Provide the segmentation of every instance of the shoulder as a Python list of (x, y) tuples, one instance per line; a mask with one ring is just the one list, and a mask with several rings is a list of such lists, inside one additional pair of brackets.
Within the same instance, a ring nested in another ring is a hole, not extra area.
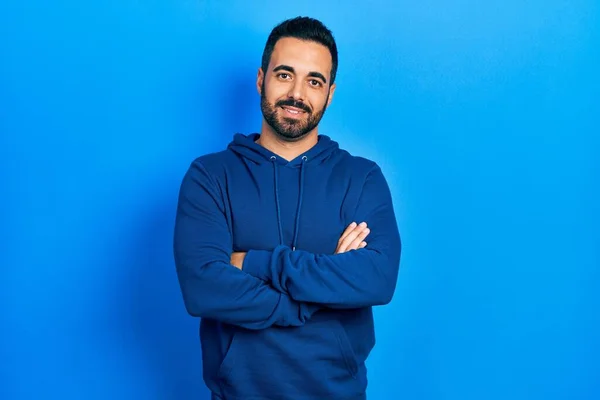
[(338, 149), (338, 156), (339, 164), (344, 168), (348, 168), (355, 172), (361, 172), (367, 175), (375, 171), (380, 171), (380, 167), (375, 161), (365, 157), (354, 154), (347, 150), (343, 149)]
[(338, 162), (335, 167), (340, 175), (346, 176), (351, 175), (353, 180), (360, 181), (364, 185), (368, 183), (371, 184), (388, 186), (388, 179), (387, 174), (384, 173), (384, 167), (379, 163), (373, 159), (352, 153), (345, 149), (338, 150), (339, 155), (337, 156)]
[(223, 176), (225, 171), (225, 166), (229, 165), (237, 160), (237, 158), (233, 152), (227, 149), (216, 152), (214, 152), (201, 155), (192, 160), (189, 166), (189, 171), (201, 171), (216, 180)]
[(201, 166), (208, 170), (213, 170), (217, 169), (225, 163), (228, 163), (235, 159), (235, 155), (230, 150), (227, 149), (216, 152), (209, 153), (201, 155), (194, 159), (191, 164), (193, 165)]
[(221, 190), (225, 174), (224, 165), (231, 156), (230, 151), (224, 150), (216, 152), (210, 153), (198, 156), (190, 161), (184, 174), (181, 185), (181, 190), (189, 192), (194, 192), (200, 187), (214, 194)]

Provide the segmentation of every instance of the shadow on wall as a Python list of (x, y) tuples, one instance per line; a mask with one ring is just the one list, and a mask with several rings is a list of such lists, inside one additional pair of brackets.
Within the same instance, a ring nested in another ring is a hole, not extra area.
[(257, 91), (256, 86), (256, 70), (249, 67), (243, 68), (245, 75), (236, 80), (231, 82), (231, 86), (229, 91), (225, 92), (221, 99), (224, 106), (220, 108), (221, 122), (221, 134), (217, 135), (224, 140), (223, 147), (233, 139), (233, 133), (242, 133), (246, 134), (260, 131), (260, 126), (262, 115), (260, 109), (260, 96)]
[(156, 399), (210, 399), (210, 394), (202, 379), (202, 357), (199, 339), (199, 319), (189, 316), (185, 309), (174, 265), (172, 241), (176, 207), (177, 182), (159, 185), (167, 195), (151, 197), (154, 204), (137, 217), (134, 231), (129, 236), (130, 240), (126, 241), (129, 260), (136, 260), (127, 265), (128, 270), (127, 282), (124, 286), (129, 288), (129, 298), (131, 302), (123, 319), (124, 326), (130, 326), (131, 330), (130, 335), (136, 356), (141, 359), (135, 364), (144, 366), (150, 375), (151, 386), (156, 387)]
[[(143, 200), (136, 199), (133, 203), (147, 205), (128, 214), (135, 216), (128, 226), (134, 226), (133, 230), (126, 229), (119, 255), (120, 270), (124, 270), (124, 279), (114, 297), (122, 297), (122, 293), (127, 293), (130, 303), (118, 308), (125, 337), (131, 337), (130, 350), (138, 359), (135, 365), (141, 365), (150, 373), (151, 386), (156, 388), (155, 399), (210, 399), (210, 394), (202, 378), (201, 351), (199, 337), (199, 319), (189, 316), (185, 309), (175, 269), (173, 254), (173, 236), (177, 199), (183, 171), (178, 171), (176, 176), (168, 176), (166, 181), (151, 179), (151, 189), (142, 191)], [(252, 128), (260, 118), (259, 100), (255, 87), (255, 76), (251, 74), (236, 80), (226, 79), (239, 73), (230, 70), (230, 74), (224, 73), (223, 79), (215, 82), (228, 82), (229, 89), (215, 88), (215, 103), (212, 110), (204, 109), (193, 117), (195, 126), (203, 129), (189, 145), (198, 150), (194, 158), (208, 152), (223, 150), (233, 137), (234, 133), (260, 129), (260, 126)], [(208, 144), (201, 141), (208, 132), (215, 135)], [(172, 166), (164, 166), (166, 171), (177, 170)], [(202, 121), (207, 115), (212, 115), (212, 120)], [(188, 100), (194, 103), (199, 97), (194, 96)], [(188, 109), (193, 110), (192, 104)]]
[(196, 81), (196, 85), (186, 85), (181, 103), (181, 109), (178, 113), (187, 134), (183, 136), (186, 148), (193, 149), (193, 157), (209, 152), (224, 150), (232, 139), (235, 133), (246, 133), (258, 132), (261, 126), (262, 116), (260, 109), (260, 96), (257, 91), (256, 84), (257, 71), (260, 60), (250, 60), (242, 54), (239, 59), (225, 60), (217, 65), (214, 73), (206, 73), (205, 75), (214, 76), (213, 85), (206, 86), (206, 76), (195, 76), (191, 79)]

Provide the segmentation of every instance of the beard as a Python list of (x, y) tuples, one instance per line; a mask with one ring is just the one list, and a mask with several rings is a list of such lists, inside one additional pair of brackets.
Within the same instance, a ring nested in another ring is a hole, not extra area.
[[(324, 114), (329, 94), (328, 95), (325, 104), (321, 110), (315, 112), (309, 107), (303, 103), (292, 99), (286, 99), (278, 101), (274, 104), (269, 103), (265, 95), (264, 83), (261, 95), (261, 110), (264, 118), (267, 123), (273, 130), (277, 136), (286, 141), (291, 142), (299, 141), (303, 138), (310, 132), (317, 127)], [(278, 111), (285, 106), (294, 107), (304, 111), (306, 115), (301, 119), (288, 118), (278, 115)]]

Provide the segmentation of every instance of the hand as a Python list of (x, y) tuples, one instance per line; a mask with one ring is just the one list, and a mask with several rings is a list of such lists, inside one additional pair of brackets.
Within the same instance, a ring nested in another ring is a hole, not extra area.
[(365, 221), (358, 225), (354, 222), (349, 225), (339, 239), (337, 248), (335, 254), (338, 254), (357, 249), (364, 248), (367, 244), (364, 240), (370, 232)]
[(246, 252), (234, 252), (233, 254), (232, 252), (230, 263), (237, 268), (241, 270), (242, 270), (243, 264), (246, 254)]

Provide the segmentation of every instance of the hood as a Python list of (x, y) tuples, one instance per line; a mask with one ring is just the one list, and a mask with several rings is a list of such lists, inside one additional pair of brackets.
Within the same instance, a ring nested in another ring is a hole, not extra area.
[(292, 250), (295, 250), (298, 237), (304, 192), (305, 180), (305, 166), (308, 164), (313, 165), (317, 165), (328, 159), (339, 147), (338, 143), (332, 140), (328, 136), (322, 135), (318, 135), (318, 143), (310, 149), (289, 162), (255, 142), (261, 136), (257, 133), (247, 135), (239, 134), (234, 135), (233, 141), (228, 146), (229, 149), (247, 159), (258, 164), (272, 164), (273, 168), (273, 176), (275, 192), (274, 201), (275, 210), (277, 214), (277, 223), (279, 234), (279, 241), (280, 245), (284, 243), (280, 205), (280, 189), (278, 168), (280, 166), (300, 168), (299, 192), (292, 245)]
[(283, 164), (292, 167), (299, 167), (305, 163), (308, 163), (312, 165), (320, 163), (326, 160), (334, 152), (339, 149), (339, 144), (326, 135), (319, 135), (317, 144), (310, 149), (293, 160), (289, 162), (283, 159), (264, 147), (254, 142), (261, 136), (257, 133), (246, 135), (238, 133), (234, 135), (233, 141), (228, 145), (228, 149), (230, 149), (241, 156), (259, 164), (271, 163), (273, 160), (277, 160), (278, 164)]

